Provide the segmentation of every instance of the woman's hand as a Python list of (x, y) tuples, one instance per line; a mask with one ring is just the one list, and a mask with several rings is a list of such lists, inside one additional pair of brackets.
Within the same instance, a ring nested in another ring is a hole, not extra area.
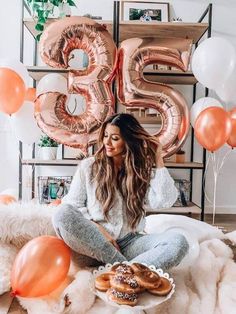
[(117, 243), (106, 230), (106, 229), (102, 227), (102, 226), (97, 223), (96, 223), (93, 221), (92, 221), (97, 227), (99, 230), (104, 236), (107, 240), (109, 242), (119, 251), (120, 251), (120, 249)]
[(162, 155), (162, 145), (159, 143), (157, 147), (156, 154), (156, 168), (160, 168), (164, 167), (164, 163)]

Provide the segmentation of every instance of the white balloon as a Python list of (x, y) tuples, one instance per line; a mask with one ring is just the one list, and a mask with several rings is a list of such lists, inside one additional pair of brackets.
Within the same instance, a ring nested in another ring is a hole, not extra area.
[(11, 125), (14, 133), (17, 139), (21, 141), (25, 144), (32, 144), (38, 141), (40, 138), (42, 134), (41, 130), (38, 126), (36, 121), (34, 117), (34, 103), (32, 102), (25, 101), (21, 108), (15, 113), (11, 115), (10, 120)]
[(228, 79), (223, 83), (222, 87), (216, 90), (217, 95), (221, 98), (220, 99), (229, 104), (231, 104), (235, 105), (236, 103), (236, 91), (235, 93), (236, 85), (236, 69), (235, 69)]
[(169, 230), (174, 231), (177, 233), (184, 235), (189, 245), (189, 250), (185, 257), (184, 257), (180, 263), (180, 264), (173, 268), (175, 270), (184, 270), (193, 265), (197, 258), (198, 258), (200, 250), (199, 243), (196, 237), (191, 234), (190, 233), (190, 232), (183, 228), (177, 227), (172, 227), (166, 230), (171, 231)]
[(23, 80), (27, 89), (28, 86), (29, 80), (29, 74), (26, 68), (20, 61), (13, 59), (9, 59), (5, 58), (7, 59), (0, 59), (0, 67), (5, 67), (10, 69), (16, 72)]
[(219, 107), (223, 108), (222, 104), (216, 99), (215, 99), (211, 97), (204, 97), (199, 99), (192, 105), (192, 106), (190, 110), (190, 121), (192, 126), (194, 127), (194, 125), (199, 114), (205, 109), (209, 107)]
[(43, 93), (50, 92), (59, 92), (63, 94), (68, 95), (67, 83), (67, 79), (61, 75), (56, 73), (51, 73), (49, 74), (44, 76), (39, 82), (36, 88), (36, 96), (38, 96)]
[(192, 62), (192, 70), (194, 75), (200, 83), (207, 87), (212, 89), (216, 89), (220, 87), (231, 74), (233, 72), (236, 62), (235, 50), (232, 44), (227, 40), (223, 38), (216, 37), (212, 37), (203, 41), (197, 48), (193, 53)]

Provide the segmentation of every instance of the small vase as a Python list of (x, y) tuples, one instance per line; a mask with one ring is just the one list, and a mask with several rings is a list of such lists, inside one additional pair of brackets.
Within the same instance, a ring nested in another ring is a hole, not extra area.
[(45, 160), (55, 160), (57, 156), (57, 147), (41, 147), (40, 150), (40, 159)]
[(181, 150), (177, 152), (176, 155), (176, 163), (185, 163), (185, 152)]

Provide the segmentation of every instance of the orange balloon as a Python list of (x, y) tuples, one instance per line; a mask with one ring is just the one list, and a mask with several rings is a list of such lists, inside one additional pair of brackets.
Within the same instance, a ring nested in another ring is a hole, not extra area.
[(47, 295), (60, 286), (60, 285), (65, 279), (69, 270), (70, 262), (70, 256), (71, 254), (70, 249), (61, 239), (51, 236), (41, 236), (30, 241), (20, 250), (14, 262), (11, 277), (12, 295), (24, 297), (38, 297)]
[(236, 108), (233, 108), (233, 109), (229, 111), (230, 119), (231, 117), (232, 129), (230, 135), (227, 141), (228, 145), (229, 145), (233, 148), (236, 147)]
[(202, 111), (197, 118), (194, 127), (195, 135), (198, 141), (203, 147), (212, 152), (216, 151), (218, 149), (225, 144), (229, 137), (231, 132), (232, 126), (231, 120), (229, 115), (223, 108), (217, 107), (209, 107)]
[(52, 206), (57, 206), (61, 204), (61, 199), (57, 199), (53, 200), (49, 205)]
[(34, 102), (34, 101), (36, 98), (36, 89), (34, 88), (28, 88), (25, 95), (25, 101), (29, 101)]
[(25, 95), (26, 90), (24, 82), (20, 76), (14, 71), (10, 69), (6, 68), (0, 68), (0, 111), (1, 111), (7, 114), (11, 114), (14, 113), (19, 110), (19, 109), (22, 105), (24, 101)]
[(2, 204), (7, 205), (13, 202), (16, 202), (16, 200), (13, 196), (4, 194), (0, 195), (0, 204)]

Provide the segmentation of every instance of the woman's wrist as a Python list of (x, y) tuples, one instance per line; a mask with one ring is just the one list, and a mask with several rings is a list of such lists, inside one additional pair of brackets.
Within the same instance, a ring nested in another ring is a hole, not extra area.
[(166, 165), (164, 165), (164, 161), (162, 157), (160, 156), (159, 156), (156, 161), (156, 166), (155, 164), (156, 168), (162, 168)]

